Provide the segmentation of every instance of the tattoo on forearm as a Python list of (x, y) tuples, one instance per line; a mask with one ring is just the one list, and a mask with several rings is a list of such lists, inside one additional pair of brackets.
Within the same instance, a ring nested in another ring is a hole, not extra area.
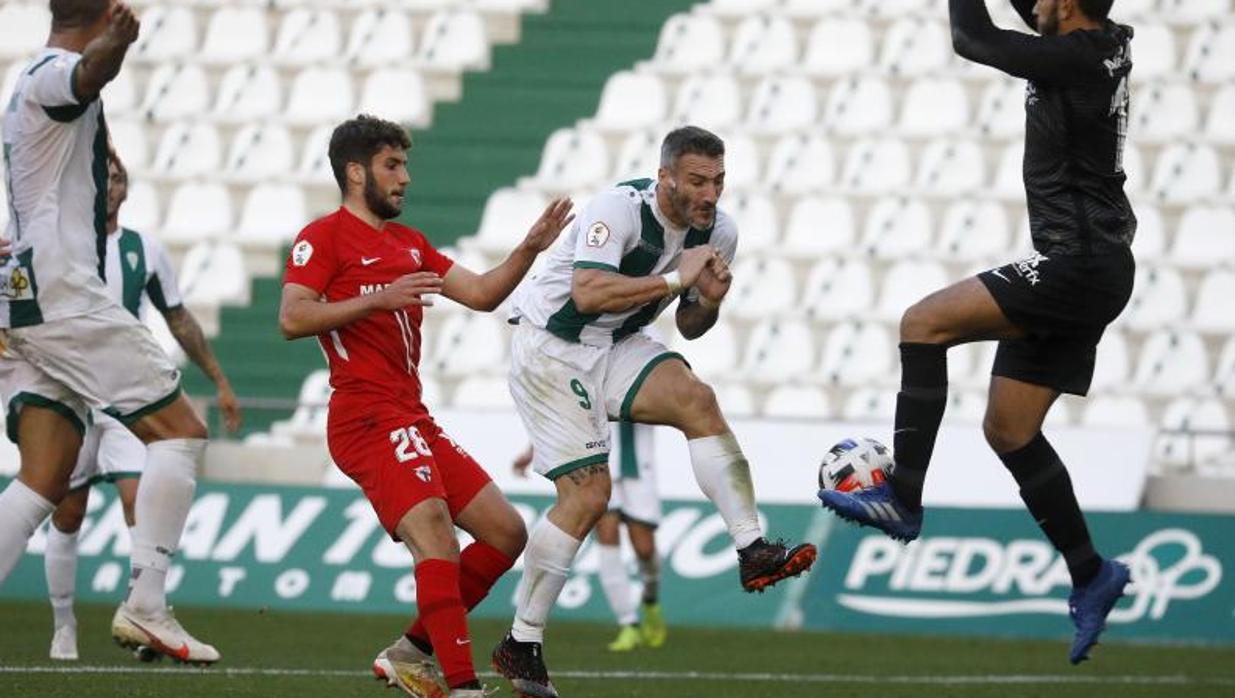
[(212, 380), (217, 382), (222, 375), (221, 369), (199, 324), (188, 310), (182, 307), (165, 314), (170, 332), (192, 362), (196, 365)]

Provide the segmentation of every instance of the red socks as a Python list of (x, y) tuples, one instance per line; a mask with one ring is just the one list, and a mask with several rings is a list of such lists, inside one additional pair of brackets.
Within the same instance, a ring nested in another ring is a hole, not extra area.
[[(469, 611), (482, 601), (499, 578), (514, 565), (514, 561), (497, 549), (485, 543), (476, 541), (465, 548), (461, 553), (458, 567), (459, 591), (463, 606)], [(425, 625), (425, 607), (422, 600), (420, 605), (421, 615), (404, 633), (410, 641), (426, 650), (437, 647), (438, 643), (431, 640), (430, 634)], [(418, 565), (417, 570), (417, 588), (420, 595), (421, 573)]]
[(471, 644), (466, 621), (466, 612), (460, 594), (460, 564), (440, 559), (430, 559), (422, 562), (415, 567), (417, 601), (420, 619), (435, 650), (447, 683), (451, 688), (476, 680), (471, 654)]

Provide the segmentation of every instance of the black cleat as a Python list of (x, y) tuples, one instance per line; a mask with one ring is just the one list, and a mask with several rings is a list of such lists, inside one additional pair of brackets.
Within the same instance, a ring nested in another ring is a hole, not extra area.
[(761, 592), (786, 578), (796, 576), (810, 569), (817, 557), (817, 548), (811, 544), (801, 544), (789, 549), (781, 539), (769, 543), (765, 538), (760, 538), (748, 546), (738, 551), (740, 582), (746, 592)]
[(509, 632), (495, 648), (492, 655), (492, 667), (501, 675), (511, 681), (512, 689), (515, 694), (524, 698), (560, 698), (550, 680), (543, 658), (543, 649), (541, 643), (533, 642), (518, 642)]

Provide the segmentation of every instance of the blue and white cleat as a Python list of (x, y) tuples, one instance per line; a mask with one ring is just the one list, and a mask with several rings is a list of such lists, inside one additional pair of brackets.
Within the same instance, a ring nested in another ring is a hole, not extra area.
[(1099, 636), (1105, 628), (1107, 617), (1124, 593), (1124, 588), (1131, 580), (1130, 570), (1125, 564), (1105, 558), (1098, 573), (1087, 585), (1074, 589), (1069, 597), (1069, 614), (1077, 629), (1068, 660), (1074, 665), (1088, 659), (1089, 651), (1097, 642)]
[(890, 483), (882, 482), (873, 486), (848, 492), (820, 489), (817, 495), (825, 508), (832, 511), (845, 520), (863, 526), (878, 528), (893, 539), (907, 543), (917, 538), (921, 531), (923, 516), (922, 511), (912, 512), (897, 500)]

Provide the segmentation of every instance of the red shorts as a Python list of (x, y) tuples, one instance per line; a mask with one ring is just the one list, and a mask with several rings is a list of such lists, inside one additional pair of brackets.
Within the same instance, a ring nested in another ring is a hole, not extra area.
[(339, 468), (361, 487), (386, 531), (397, 540), (395, 529), (402, 518), (415, 505), (428, 498), (438, 498), (446, 501), (453, 520), (491, 479), (479, 464), (439, 428), (431, 418), (421, 417), (412, 424), (396, 410), (382, 414), (369, 414), (366, 418), (341, 425), (329, 424), (327, 431), (327, 440), (332, 457)]

